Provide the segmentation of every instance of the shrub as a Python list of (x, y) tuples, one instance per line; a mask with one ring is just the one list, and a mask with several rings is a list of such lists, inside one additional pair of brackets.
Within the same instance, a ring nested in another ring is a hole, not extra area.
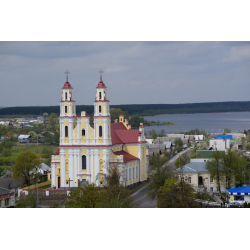
[(7, 156), (11, 156), (11, 150), (7, 148), (4, 148), (2, 152), (2, 156), (7, 157)]

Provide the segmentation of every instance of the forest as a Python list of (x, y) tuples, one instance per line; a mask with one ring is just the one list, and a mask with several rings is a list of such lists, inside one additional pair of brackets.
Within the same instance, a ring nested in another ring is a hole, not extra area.
[[(130, 116), (137, 114), (141, 116), (150, 116), (162, 114), (177, 114), (200, 113), (206, 113), (227, 112), (231, 112), (250, 111), (250, 101), (237, 102), (222, 102), (200, 103), (176, 104), (138, 104), (116, 105), (110, 105), (110, 108), (119, 108), (123, 110), (128, 112)], [(60, 114), (60, 109), (59, 105), (57, 106), (38, 106), (16, 107), (9, 107), (0, 109), (0, 116), (21, 115), (42, 115), (45, 111), (49, 114), (54, 113)], [(76, 105), (76, 111), (78, 115), (82, 111), (86, 111), (90, 116), (94, 110), (94, 105)]]

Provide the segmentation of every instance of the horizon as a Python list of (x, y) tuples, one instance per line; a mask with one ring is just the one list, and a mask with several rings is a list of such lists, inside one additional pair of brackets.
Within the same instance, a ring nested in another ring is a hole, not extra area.
[[(178, 105), (195, 104), (212, 103), (220, 103), (237, 102), (250, 102), (250, 101), (219, 101), (217, 102), (206, 102), (188, 103), (148, 103), (142, 104), (144, 103), (134, 104), (110, 104), (110, 106), (115, 106), (132, 105), (164, 105)], [(29, 106), (14, 106), (0, 107), (1, 108), (7, 108), (24, 107), (49, 107), (60, 106), (59, 104), (57, 105), (47, 105)], [(76, 103), (76, 106), (92, 106), (95, 104), (81, 104), (77, 105)], [(248, 112), (246, 111), (233, 111), (236, 112)]]

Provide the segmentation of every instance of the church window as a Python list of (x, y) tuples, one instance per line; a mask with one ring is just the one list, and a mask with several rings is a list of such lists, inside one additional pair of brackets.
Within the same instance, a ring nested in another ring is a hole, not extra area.
[(109, 124), (108, 126), (108, 137), (110, 137)]
[(99, 105), (99, 113), (103, 112), (102, 111), (102, 107), (103, 106)]
[(67, 106), (65, 106), (65, 113), (67, 113)]
[(102, 126), (99, 126), (99, 137), (102, 137)]
[(138, 169), (136, 165), (136, 177), (138, 177)]
[(99, 97), (100, 101), (102, 97), (102, 93), (100, 92), (99, 92)]
[(65, 100), (67, 100), (67, 92), (65, 92)]
[(144, 153), (144, 148), (142, 148), (143, 150), (143, 158), (144, 160), (144, 155), (145, 151)]
[(133, 172), (133, 180), (134, 178), (134, 166), (132, 170)]
[(82, 136), (85, 136), (85, 129), (82, 129)]
[(82, 170), (86, 170), (86, 157), (84, 154), (82, 157)]
[(65, 137), (68, 137), (68, 126), (65, 126)]

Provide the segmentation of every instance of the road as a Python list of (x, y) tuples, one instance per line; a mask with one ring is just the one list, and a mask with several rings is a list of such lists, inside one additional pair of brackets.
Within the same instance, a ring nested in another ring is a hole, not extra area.
[(156, 208), (156, 203), (155, 201), (148, 198), (146, 194), (147, 188), (147, 186), (144, 187), (134, 194), (133, 193), (132, 197), (134, 200), (134, 204), (138, 206), (140, 208)]
[[(147, 188), (147, 186), (144, 187), (134, 194), (133, 193), (132, 197), (134, 201), (134, 204), (138, 206), (140, 208), (156, 208), (156, 201), (149, 199), (146, 194)], [(177, 155), (167, 162), (171, 164), (169, 165), (175, 167), (175, 162), (179, 156), (183, 154), (183, 153), (187, 153), (189, 156), (190, 150), (190, 148), (185, 149), (187, 150), (182, 151), (179, 153)]]

